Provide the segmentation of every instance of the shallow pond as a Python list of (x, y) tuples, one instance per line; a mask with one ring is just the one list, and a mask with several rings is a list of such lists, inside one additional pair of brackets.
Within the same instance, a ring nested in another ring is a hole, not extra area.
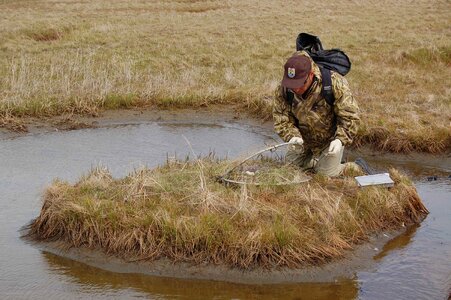
[[(348, 278), (337, 278), (334, 282), (263, 285), (253, 285), (222, 282), (173, 279), (134, 274), (122, 274), (102, 270), (40, 250), (20, 238), (20, 228), (39, 214), (43, 189), (56, 177), (73, 182), (92, 167), (99, 164), (106, 165), (115, 177), (121, 177), (139, 166), (146, 165), (151, 167), (163, 163), (169, 156), (204, 155), (213, 152), (219, 157), (231, 158), (258, 150), (279, 141), (269, 126), (225, 119), (201, 118), (198, 122), (194, 116), (181, 121), (164, 120), (131, 124), (110, 124), (94, 129), (33, 134), (0, 140), (0, 235), (0, 298), (22, 299), (27, 298), (39, 299), (110, 298), (195, 299), (205, 298), (226, 299), (355, 299), (447, 299), (451, 288), (451, 180), (447, 178), (451, 168), (449, 157), (436, 164), (416, 158), (389, 156), (364, 156), (370, 162), (381, 169), (393, 165), (411, 174), (415, 181), (419, 193), (430, 213), (421, 225), (409, 228), (405, 233), (391, 240), (373, 256), (374, 265), (370, 270), (358, 271)], [(429, 181), (425, 177), (438, 174), (437, 180)]]

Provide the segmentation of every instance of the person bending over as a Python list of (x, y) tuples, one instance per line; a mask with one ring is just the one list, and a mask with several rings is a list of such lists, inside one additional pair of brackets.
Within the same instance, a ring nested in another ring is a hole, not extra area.
[[(286, 155), (286, 160), (298, 166), (304, 170), (309, 170), (332, 177), (339, 176), (346, 167), (356, 167), (355, 163), (342, 164), (341, 161), (343, 156), (344, 146), (351, 144), (357, 132), (360, 122), (358, 105), (351, 93), (347, 80), (337, 72), (331, 71), (332, 90), (335, 100), (330, 105), (322, 95), (322, 78), (320, 68), (305, 51), (298, 51), (286, 61), (284, 68), (284, 76), (276, 92), (273, 110), (274, 127), (277, 134), (286, 142), (294, 143), (295, 147), (290, 147)], [(291, 99), (287, 95), (291, 92)]]

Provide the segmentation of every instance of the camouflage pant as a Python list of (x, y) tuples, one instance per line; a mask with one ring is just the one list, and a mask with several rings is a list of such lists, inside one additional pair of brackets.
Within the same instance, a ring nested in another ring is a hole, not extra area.
[(343, 156), (344, 146), (339, 153), (332, 155), (328, 154), (328, 146), (323, 150), (318, 157), (314, 157), (312, 151), (308, 149), (302, 149), (302, 147), (297, 146), (293, 146), (289, 148), (286, 154), (286, 161), (290, 163), (294, 164), (298, 166), (305, 171), (309, 170), (321, 174), (332, 177), (340, 176), (343, 171), (347, 166), (354, 168), (355, 163), (348, 163), (342, 164), (341, 161)]

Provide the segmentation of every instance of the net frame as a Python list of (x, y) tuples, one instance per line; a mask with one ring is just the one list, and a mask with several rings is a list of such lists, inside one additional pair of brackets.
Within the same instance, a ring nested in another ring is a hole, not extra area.
[(222, 175), (217, 177), (219, 181), (226, 185), (252, 185), (256, 186), (267, 185), (277, 186), (290, 185), (298, 184), (310, 181), (312, 178), (305, 174), (304, 178), (295, 180), (288, 182), (275, 183), (271, 184), (259, 182), (248, 182), (235, 180), (228, 178), (232, 172), (245, 163), (253, 158), (266, 152), (273, 152), (279, 148), (284, 147), (291, 146), (295, 144), (287, 142), (285, 143), (277, 144), (266, 148), (259, 151), (247, 157), (241, 161), (236, 165), (227, 171)]

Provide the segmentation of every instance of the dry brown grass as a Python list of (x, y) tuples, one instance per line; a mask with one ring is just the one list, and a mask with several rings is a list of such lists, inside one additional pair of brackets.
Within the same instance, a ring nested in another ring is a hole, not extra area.
[(339, 47), (347, 51), (353, 62), (353, 68), (348, 77), (354, 93), (360, 104), (365, 125), (359, 133), (359, 144), (371, 144), (380, 149), (397, 152), (422, 151), (443, 154), (451, 149), (450, 117), (451, 39), (451, 7), (448, 1), (343, 1), (313, 3), (306, 1), (173, 1), (13, 1), (0, 1), (0, 116), (33, 116), (56, 115), (63, 113), (94, 113), (100, 109), (154, 105), (162, 107), (195, 107), (219, 103), (240, 103), (244, 109), (252, 110), (264, 118), (269, 118), (273, 91), (281, 77), (282, 64), (294, 49), (294, 39), (301, 30), (320, 35), (326, 47)]
[(353, 178), (333, 179), (317, 176), (307, 184), (287, 186), (243, 186), (239, 188), (228, 188), (214, 180), (215, 175), (222, 174), (229, 166), (228, 162), (216, 162), (205, 159), (194, 162), (173, 162), (153, 170), (140, 169), (123, 179), (113, 179), (106, 168), (98, 168), (93, 170), (74, 185), (56, 180), (46, 191), (41, 214), (31, 223), (29, 234), (39, 240), (60, 240), (68, 247), (87, 247), (130, 260), (153, 260), (166, 257), (174, 261), (221, 264), (242, 268), (250, 268), (258, 266), (270, 268), (278, 266), (296, 267), (320, 264), (343, 255), (344, 251), (365, 240), (371, 235), (383, 230), (396, 229), (414, 222), (420, 222), (427, 213), (413, 185), (395, 169), (390, 171), (396, 185), (389, 189), (381, 187), (358, 188)]

